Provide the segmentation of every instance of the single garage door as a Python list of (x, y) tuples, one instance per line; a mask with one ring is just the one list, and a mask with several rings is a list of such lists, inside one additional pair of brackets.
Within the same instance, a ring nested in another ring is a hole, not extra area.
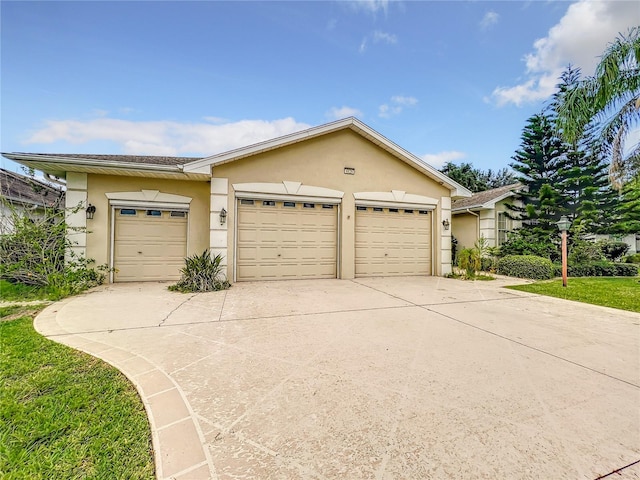
[(431, 275), (431, 213), (426, 210), (371, 207), (357, 206), (356, 210), (355, 233), (355, 277), (382, 276), (421, 275)]
[(308, 202), (241, 199), (238, 204), (237, 241), (237, 280), (257, 280), (335, 278), (337, 273), (337, 205)]
[(115, 270), (114, 281), (118, 282), (137, 281), (153, 281), (176, 280), (180, 278), (180, 270), (184, 265), (184, 259), (186, 255), (187, 237), (187, 211), (168, 211), (148, 209), (115, 208), (114, 264)]

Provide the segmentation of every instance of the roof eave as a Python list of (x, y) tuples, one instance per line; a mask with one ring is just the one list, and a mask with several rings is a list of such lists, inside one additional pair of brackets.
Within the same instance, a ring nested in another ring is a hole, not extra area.
[(116, 174), (120, 172), (130, 174), (136, 172), (143, 174), (146, 172), (151, 173), (159, 173), (181, 177), (206, 178), (211, 176), (197, 172), (183, 172), (183, 165), (164, 165), (121, 162), (106, 160), (96, 160), (84, 158), (62, 157), (57, 157), (54, 155), (34, 155), (23, 153), (1, 153), (4, 157), (26, 166), (31, 167), (37, 164), (37, 169), (51, 175), (60, 176), (60, 172), (73, 172), (92, 167), (109, 170)]
[(464, 198), (472, 196), (472, 192), (448, 177), (444, 174), (385, 137), (354, 117), (347, 118), (280, 137), (204, 158), (184, 165), (184, 172), (202, 172), (213, 167), (296, 143), (347, 128), (350, 128), (392, 154), (411, 164), (417, 169), (450, 190), (453, 197)]

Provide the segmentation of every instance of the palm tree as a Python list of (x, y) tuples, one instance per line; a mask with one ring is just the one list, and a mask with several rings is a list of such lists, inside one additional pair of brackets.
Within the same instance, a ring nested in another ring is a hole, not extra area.
[(588, 126), (595, 126), (598, 133), (598, 140), (603, 153), (610, 157), (610, 180), (613, 185), (619, 188), (640, 169), (640, 141), (626, 149), (625, 142), (633, 128), (640, 125), (640, 27), (632, 27), (626, 35), (620, 35), (605, 51), (593, 76), (584, 78), (565, 91), (559, 94), (559, 104), (557, 108), (557, 128), (565, 140), (572, 144), (576, 144)]

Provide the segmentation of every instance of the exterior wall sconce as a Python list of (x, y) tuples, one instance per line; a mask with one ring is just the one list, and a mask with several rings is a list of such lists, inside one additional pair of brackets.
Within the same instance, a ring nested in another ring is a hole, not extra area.
[(86, 218), (89, 219), (93, 219), (96, 211), (96, 207), (93, 205), (89, 203), (86, 209)]
[(222, 208), (219, 215), (220, 220), (220, 224), (223, 225), (225, 224), (227, 215), (227, 211), (223, 208)]
[(444, 219), (442, 222), (442, 224), (444, 228), (444, 230), (449, 230), (450, 227), (450, 223), (448, 219)]

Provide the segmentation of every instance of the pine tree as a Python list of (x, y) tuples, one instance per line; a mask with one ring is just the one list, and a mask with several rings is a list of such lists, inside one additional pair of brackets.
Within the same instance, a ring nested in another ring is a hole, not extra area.
[(532, 116), (523, 130), (521, 147), (512, 158), (514, 162), (509, 165), (518, 173), (517, 179), (525, 187), (518, 195), (524, 207), (511, 206), (512, 217), (523, 221), (525, 226), (539, 224), (540, 222), (547, 223), (559, 216), (560, 193), (556, 188), (559, 179), (558, 172), (559, 160), (564, 153), (563, 144), (555, 134), (552, 125), (547, 116), (542, 113)]
[[(604, 160), (604, 156), (596, 137), (594, 125), (587, 124), (578, 138), (571, 143), (564, 143), (564, 155), (558, 159), (558, 189), (562, 192), (561, 211), (570, 218), (576, 228), (580, 227), (580, 231), (592, 233), (608, 230), (613, 220), (612, 212), (615, 204), (615, 193), (610, 186), (608, 178), (608, 162)], [(580, 82), (580, 70), (569, 66), (561, 75), (557, 93), (553, 97), (548, 109), (551, 120), (555, 122), (557, 117), (557, 112), (567, 92), (572, 90)]]
[(617, 205), (615, 211), (616, 221), (615, 225), (611, 228), (612, 233), (620, 233), (624, 234), (640, 232), (640, 174), (624, 185), (620, 196), (617, 201)]
[(539, 255), (547, 256), (554, 260), (557, 258), (557, 227), (555, 223), (564, 212), (563, 203), (564, 198), (558, 186), (562, 184), (558, 167), (565, 154), (564, 144), (556, 135), (551, 121), (543, 112), (529, 118), (522, 134), (520, 148), (511, 159), (515, 161), (509, 165), (518, 173), (518, 180), (524, 187), (516, 196), (522, 203), (522, 207), (515, 204), (507, 206), (509, 217), (522, 221), (522, 228), (516, 233), (511, 235), (506, 243), (502, 247), (504, 253), (524, 253), (535, 252)]

